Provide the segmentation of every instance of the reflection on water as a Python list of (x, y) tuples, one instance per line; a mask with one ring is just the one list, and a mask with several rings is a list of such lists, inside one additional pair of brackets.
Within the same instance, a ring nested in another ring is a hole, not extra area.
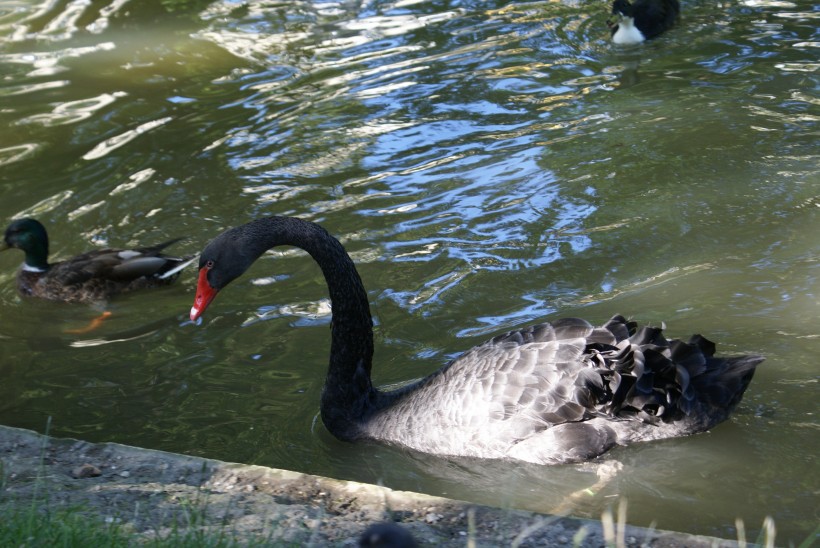
[[(494, 504), (595, 516), (618, 496), (627, 496), (632, 522), (734, 538), (734, 519), (741, 516), (751, 530), (773, 514), (782, 542), (801, 541), (816, 523), (816, 448), (818, 260), (816, 6), (802, 1), (685, 4), (682, 23), (658, 40), (630, 50), (608, 44), (607, 7), (597, 2), (184, 2), (56, 2), (0, 4), (0, 124), (0, 174), (2, 219), (31, 214), (45, 221), (56, 258), (95, 247), (145, 244), (185, 234), (179, 253), (195, 253), (220, 230), (264, 214), (291, 214), (322, 222), (351, 251), (369, 291), (376, 324), (375, 382), (392, 385), (422, 376), (482, 339), (522, 324), (574, 314), (602, 322), (615, 312), (666, 325), (673, 336), (708, 335), (728, 354), (759, 353), (767, 356), (734, 418), (706, 435), (614, 450), (602, 464), (545, 468), (437, 459), (380, 446), (343, 444), (329, 436), (316, 418), (328, 347), (329, 302), (318, 269), (304, 253), (284, 249), (271, 252), (225, 294), (203, 326), (186, 321), (196, 275), (190, 270), (175, 287), (116, 300), (100, 332), (80, 337), (67, 333), (99, 313), (92, 308), (23, 301), (14, 292), (14, 270), (22, 258), (10, 250), (0, 256), (0, 423), (40, 430), (51, 415), (58, 434), (106, 440), (355, 479)], [(593, 485), (596, 496), (573, 497)]]

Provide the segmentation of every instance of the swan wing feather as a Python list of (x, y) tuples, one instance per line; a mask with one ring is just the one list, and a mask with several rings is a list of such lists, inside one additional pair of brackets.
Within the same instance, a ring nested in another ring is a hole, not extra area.
[[(720, 359), (712, 357), (715, 345), (697, 335), (688, 343), (663, 337), (662, 327), (635, 328), (635, 324), (618, 315), (599, 328), (575, 317), (504, 333), (466, 352), (435, 373), (412, 387), (405, 402), (401, 398), (383, 412), (392, 426), (380, 420), (370, 421), (380, 437), (444, 454), (471, 456), (499, 456), (544, 463), (579, 461), (604, 452), (614, 444), (688, 434), (708, 428), (725, 418), (737, 402), (761, 357)], [(422, 430), (414, 425), (419, 421), (426, 425)]]

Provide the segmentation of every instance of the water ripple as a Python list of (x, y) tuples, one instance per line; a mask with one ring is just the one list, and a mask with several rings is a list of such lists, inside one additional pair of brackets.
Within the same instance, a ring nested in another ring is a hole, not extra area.
[(59, 125), (76, 123), (93, 116), (96, 112), (109, 106), (117, 100), (127, 96), (126, 92), (114, 92), (112, 93), (105, 93), (97, 96), (84, 99), (59, 103), (55, 105), (52, 112), (32, 115), (21, 119), (16, 123), (21, 124), (27, 124), (31, 123), (40, 124), (47, 127)]
[(118, 135), (111, 137), (100, 143), (81, 157), (85, 160), (91, 160), (100, 158), (121, 147), (127, 144), (138, 137), (154, 129), (164, 125), (171, 121), (174, 117), (165, 117), (140, 124), (135, 128), (124, 132)]
[(62, 63), (69, 59), (73, 59), (113, 50), (117, 46), (112, 42), (103, 42), (92, 46), (71, 47), (58, 50), (18, 53), (8, 53), (0, 54), (0, 63), (16, 65), (29, 65), (33, 68), (24, 76), (31, 77), (49, 76), (63, 72), (68, 68)]
[(33, 155), (39, 147), (39, 145), (32, 143), (26, 143), (4, 148), (0, 148), (0, 166), (6, 165), (24, 160)]

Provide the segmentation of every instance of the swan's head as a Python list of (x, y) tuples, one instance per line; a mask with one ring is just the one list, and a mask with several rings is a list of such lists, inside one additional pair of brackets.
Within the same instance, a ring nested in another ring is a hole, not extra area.
[(199, 260), (199, 275), (194, 303), (190, 312), (191, 321), (197, 320), (216, 296), (218, 292), (235, 279), (243, 274), (258, 257), (261, 252), (256, 253), (253, 245), (249, 245), (249, 237), (245, 230), (246, 224), (225, 231), (208, 244), (201, 254)]

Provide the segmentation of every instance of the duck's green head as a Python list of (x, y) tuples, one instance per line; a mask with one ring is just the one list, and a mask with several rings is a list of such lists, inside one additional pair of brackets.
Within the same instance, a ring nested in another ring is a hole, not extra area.
[(22, 249), (26, 253), (25, 263), (28, 267), (44, 270), (48, 268), (48, 237), (44, 226), (36, 220), (31, 218), (24, 218), (13, 221), (6, 230), (4, 238), (0, 245), (0, 250), (15, 248)]

